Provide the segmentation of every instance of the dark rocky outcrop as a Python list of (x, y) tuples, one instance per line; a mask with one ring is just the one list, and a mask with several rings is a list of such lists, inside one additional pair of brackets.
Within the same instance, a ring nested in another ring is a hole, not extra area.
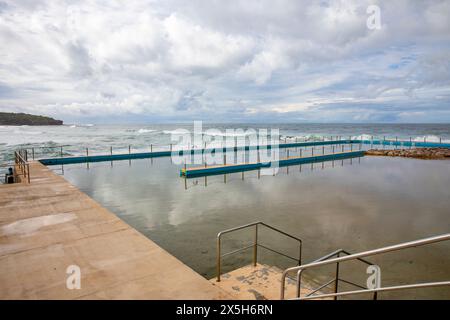
[(63, 121), (44, 116), (27, 114), (23, 113), (10, 113), (0, 112), (0, 125), (28, 125), (32, 126), (45, 125), (62, 125)]
[(450, 148), (414, 148), (412, 149), (407, 149), (385, 150), (375, 149), (369, 150), (365, 152), (366, 155), (375, 156), (384, 156), (399, 157), (403, 157), (423, 159), (446, 159), (450, 160)]

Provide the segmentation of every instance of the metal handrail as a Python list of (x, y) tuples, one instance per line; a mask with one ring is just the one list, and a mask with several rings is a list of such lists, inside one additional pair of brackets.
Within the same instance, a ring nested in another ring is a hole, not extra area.
[(299, 297), (292, 299), (295, 300), (302, 300), (319, 299), (333, 297), (352, 295), (357, 295), (362, 294), (373, 293), (375, 294), (379, 292), (388, 291), (394, 291), (412, 289), (432, 287), (446, 286), (450, 286), (450, 281), (441, 281), (443, 282), (438, 282), (420, 283), (405, 285), (385, 287), (370, 289), (359, 290), (342, 292), (307, 296), (301, 298)]
[(30, 170), (28, 161), (28, 157), (27, 150), (23, 149), (14, 152), (15, 158), (15, 166), (18, 167), (21, 173), (17, 174), (18, 175), (22, 175), (26, 178), (27, 178), (28, 183), (30, 183)]
[[(316, 292), (333, 283), (334, 283), (334, 292), (337, 293), (338, 289), (339, 281), (341, 281), (354, 286), (360, 288), (366, 289), (367, 288), (357, 284), (339, 277), (340, 268), (339, 267), (339, 262), (336, 262), (335, 277), (331, 280), (310, 292), (305, 296), (311, 296)], [(324, 261), (329, 259), (335, 256), (339, 257), (341, 253), (348, 255), (351, 255), (351, 253), (343, 249), (339, 249), (332, 252), (318, 259), (313, 261), (314, 262)], [(304, 269), (302, 269), (297, 272), (297, 278), (296, 287), (297, 297), (300, 297), (301, 278), (303, 273)], [(373, 265), (373, 263), (361, 258), (357, 258), (355, 259), (368, 265)], [(374, 300), (378, 299), (377, 298), (377, 294), (375, 292), (374, 296)], [(335, 296), (335, 301), (337, 298)]]
[[(281, 279), (281, 286), (280, 297), (283, 301), (284, 297), (285, 281), (288, 273), (297, 272), (311, 268), (347, 261), (369, 256), (415, 247), (426, 245), (428, 244), (450, 240), (450, 233), (408, 242), (407, 242), (358, 253), (345, 256), (306, 264), (284, 270)], [(407, 289), (407, 286), (397, 286), (395, 287), (388, 287), (372, 289), (362, 290), (366, 293), (382, 291), (396, 290), (400, 290), (400, 287)], [(436, 283), (414, 284), (408, 286), (438, 286), (447, 285), (440, 282), (434, 282)], [(328, 295), (327, 297), (342, 296), (344, 292), (339, 293), (337, 292)], [(317, 295), (313, 298), (318, 298), (321, 296)], [(297, 277), (297, 282), (300, 280)], [(399, 288), (397, 289), (391, 289), (393, 288)]]
[[(222, 231), (218, 233), (216, 242), (217, 248), (217, 282), (220, 282), (221, 270), (221, 259), (226, 256), (240, 252), (253, 247), (253, 265), (256, 266), (257, 262), (257, 248), (261, 247), (284, 256), (291, 259), (295, 260), (301, 266), (302, 244), (302, 240), (279, 229), (260, 221), (251, 223), (247, 224), (233, 228)], [(288, 255), (262, 245), (258, 243), (258, 225), (261, 225), (279, 233), (285, 236), (297, 241), (299, 244), (299, 254), (298, 258), (292, 257)], [(255, 226), (254, 242), (252, 245), (246, 246), (236, 250), (222, 254), (221, 251), (221, 239), (222, 235), (232, 232), (251, 227)]]

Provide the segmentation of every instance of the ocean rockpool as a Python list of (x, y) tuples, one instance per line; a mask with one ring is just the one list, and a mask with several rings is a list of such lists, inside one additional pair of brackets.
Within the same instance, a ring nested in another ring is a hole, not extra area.
[[(215, 277), (216, 236), (219, 231), (255, 221), (263, 221), (301, 238), (303, 242), (303, 262), (309, 262), (339, 248), (345, 249), (353, 253), (445, 233), (450, 229), (450, 162), (444, 161), (375, 157), (364, 158), (307, 165), (284, 168), (276, 175), (257, 177), (256, 171), (246, 172), (243, 181), (241, 173), (228, 174), (226, 184), (222, 176), (209, 176), (205, 187), (204, 178), (187, 179), (186, 184), (179, 174), (180, 166), (172, 163), (170, 158), (163, 158), (126, 161), (91, 163), (88, 170), (85, 164), (64, 166), (64, 177), (111, 211), (189, 266), (207, 278)], [(367, 258), (382, 268), (382, 286), (431, 281), (441, 281), (450, 278), (450, 243), (441, 243)], [(450, 297), (450, 291), (441, 287), (397, 293), (383, 293), (380, 297), (435, 298)], [(263, 230), (260, 235), (262, 242), (281, 251), (296, 255), (296, 243), (288, 241), (276, 234)], [(341, 275), (364, 285), (367, 277), (365, 266), (353, 261), (341, 265)], [(253, 232), (244, 230), (223, 239), (224, 251), (233, 250), (252, 242)], [(224, 271), (250, 263), (251, 251), (224, 258)], [(293, 266), (292, 261), (260, 249), (259, 261), (283, 267)], [(327, 281), (333, 267), (307, 271), (317, 279)], [(56, 165), (54, 171), (61, 173)]]

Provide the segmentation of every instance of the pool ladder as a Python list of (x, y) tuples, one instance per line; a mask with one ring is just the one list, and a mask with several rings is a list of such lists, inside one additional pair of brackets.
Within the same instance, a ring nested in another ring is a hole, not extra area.
[[(423, 283), (416, 283), (405, 285), (383, 287), (379, 284), (374, 288), (369, 288), (357, 285), (348, 281), (339, 278), (339, 264), (345, 261), (358, 260), (370, 265), (370, 263), (362, 258), (380, 254), (407, 249), (450, 240), (450, 233), (389, 246), (363, 252), (351, 254), (341, 249), (336, 251), (313, 262), (284, 270), (281, 281), (280, 295), (280, 299), (284, 299), (285, 280), (289, 273), (296, 272), (296, 281), (297, 295), (295, 299), (301, 300), (312, 299), (334, 298), (335, 300), (339, 297), (372, 293), (374, 294), (374, 299), (377, 299), (378, 292), (396, 291), (403, 290), (424, 288), (450, 286), (450, 281), (431, 282)], [(336, 269), (335, 278), (303, 297), (300, 296), (300, 288), (302, 273), (308, 269), (332, 264), (336, 264)], [(338, 285), (339, 280), (359, 287), (360, 290), (356, 290), (339, 292)], [(329, 284), (335, 282), (335, 288), (334, 293), (320, 293), (315, 295), (314, 293)], [(340, 253), (345, 253), (346, 255), (341, 257)]]
[[(257, 266), (258, 254), (258, 247), (260, 247), (283, 256), (290, 259), (295, 261), (298, 266), (302, 265), (301, 264), (302, 246), (302, 240), (296, 237), (278, 229), (263, 222), (258, 221), (222, 231), (218, 233), (216, 241), (217, 249), (216, 268), (217, 272), (216, 276), (217, 282), (220, 282), (221, 272), (221, 262), (224, 257), (241, 252), (248, 249), (252, 248), (253, 256), (253, 266)], [(264, 227), (274, 231), (288, 238), (292, 239), (298, 243), (298, 256), (294, 257), (265, 246), (258, 242), (258, 231), (259, 227)], [(222, 236), (225, 234), (252, 227), (254, 228), (254, 240), (252, 244), (223, 254), (221, 250)]]
[[(374, 264), (364, 259), (366, 257), (431, 244), (450, 240), (450, 233), (380, 248), (353, 254), (343, 249), (339, 249), (324, 256), (310, 263), (302, 265), (301, 257), (302, 255), (302, 240), (277, 228), (260, 221), (258, 221), (222, 231), (218, 233), (216, 241), (217, 251), (216, 281), (220, 283), (222, 258), (252, 248), (253, 256), (252, 264), (256, 267), (258, 259), (258, 246), (295, 261), (297, 266), (289, 268), (284, 270), (281, 277), (280, 299), (284, 300), (285, 285), (286, 279), (292, 273), (296, 272), (296, 296), (294, 299), (300, 300), (331, 298), (335, 300), (339, 297), (354, 295), (371, 294), (375, 301), (378, 297), (378, 292), (394, 291), (423, 288), (450, 286), (450, 281), (419, 283), (386, 287), (369, 288), (366, 286), (360, 285), (340, 277), (339, 273), (340, 269), (340, 263), (345, 261), (356, 260), (369, 266), (374, 266)], [(264, 227), (281, 234), (298, 242), (298, 256), (294, 257), (265, 246), (258, 242), (258, 227)], [(300, 291), (302, 275), (307, 269), (332, 264), (336, 265), (334, 277), (302, 297)], [(222, 253), (222, 235), (253, 227), (254, 229), (254, 240), (252, 244), (226, 253)], [(343, 282), (359, 289), (350, 291), (339, 291), (339, 283)], [(324, 289), (334, 283), (333, 293), (322, 293), (320, 290)]]

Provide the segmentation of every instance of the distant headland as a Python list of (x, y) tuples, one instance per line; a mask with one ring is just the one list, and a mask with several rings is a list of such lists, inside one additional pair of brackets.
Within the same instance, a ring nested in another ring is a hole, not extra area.
[(0, 112), (0, 125), (28, 125), (32, 126), (47, 125), (62, 125), (64, 121), (53, 119), (54, 118), (44, 116), (27, 114), (25, 113), (12, 113)]

